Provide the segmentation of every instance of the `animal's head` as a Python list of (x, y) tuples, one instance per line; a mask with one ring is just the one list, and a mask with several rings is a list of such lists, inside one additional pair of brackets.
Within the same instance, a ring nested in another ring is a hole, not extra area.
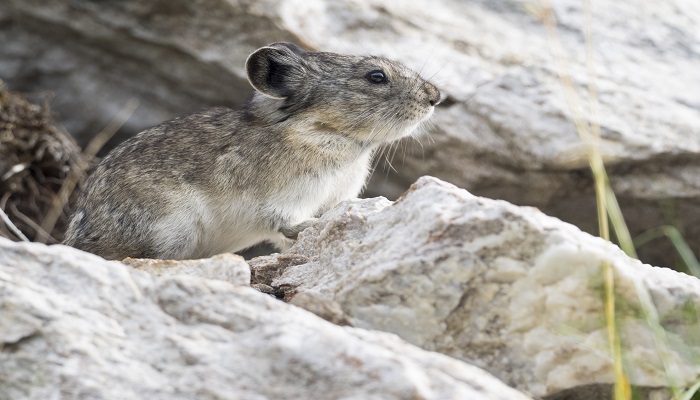
[(274, 43), (257, 50), (248, 57), (246, 68), (250, 83), (261, 94), (276, 101), (275, 106), (285, 122), (306, 121), (329, 131), (336, 131), (360, 141), (377, 143), (388, 142), (408, 135), (431, 116), (440, 99), (440, 93), (436, 87), (400, 63), (380, 57), (351, 56), (325, 52), (308, 52), (291, 43)]

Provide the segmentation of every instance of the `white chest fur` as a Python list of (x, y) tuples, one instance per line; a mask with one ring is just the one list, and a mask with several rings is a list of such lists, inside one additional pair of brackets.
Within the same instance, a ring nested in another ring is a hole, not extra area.
[(372, 151), (368, 150), (362, 153), (352, 162), (336, 168), (319, 171), (314, 174), (295, 176), (279, 186), (265, 199), (251, 198), (242, 193), (231, 197), (212, 198), (196, 193), (180, 198), (178, 211), (158, 223), (155, 232), (160, 243), (182, 243), (182, 238), (187, 237), (186, 245), (166, 250), (180, 258), (196, 258), (224, 252), (233, 252), (238, 251), (264, 240), (270, 240), (276, 244), (285, 241), (274, 224), (279, 223), (292, 226), (318, 216), (342, 200), (356, 197), (365, 185), (368, 174)]
[(290, 224), (295, 225), (324, 212), (342, 200), (353, 198), (357, 196), (364, 186), (368, 175), (371, 156), (371, 151), (367, 150), (358, 156), (356, 160), (346, 165), (336, 168), (324, 170), (314, 174), (308, 174), (292, 178), (287, 182), (267, 201), (266, 208)]

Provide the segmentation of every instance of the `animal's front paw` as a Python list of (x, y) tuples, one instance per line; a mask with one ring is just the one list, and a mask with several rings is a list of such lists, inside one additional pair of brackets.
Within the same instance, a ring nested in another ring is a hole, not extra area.
[(292, 226), (285, 226), (281, 227), (279, 231), (286, 237), (290, 239), (296, 240), (299, 233), (307, 228), (316, 222), (319, 218), (311, 218), (299, 224)]

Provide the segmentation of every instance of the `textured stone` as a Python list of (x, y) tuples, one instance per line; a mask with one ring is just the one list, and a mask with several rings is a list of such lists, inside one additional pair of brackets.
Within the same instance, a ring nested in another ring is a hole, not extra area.
[(484, 371), (443, 355), (424, 351), (390, 334), (336, 326), (300, 309), (243, 286), (235, 286), (221, 281), (182, 276), (156, 278), (146, 273), (67, 247), (15, 243), (0, 237), (0, 399), (269, 399), (455, 399), (524, 400), (528, 397), (506, 386)]
[[(678, 386), (688, 386), (700, 379), (700, 344), (697, 333), (700, 329), (697, 313), (700, 308), (700, 279), (670, 270), (645, 265), (626, 256), (618, 247), (531, 208), (518, 207), (505, 202), (480, 198), (434, 178), (422, 178), (394, 204), (382, 198), (351, 201), (332, 210), (315, 225), (300, 234), (300, 239), (284, 256), (274, 255), (248, 261), (255, 272), (259, 264), (270, 270), (277, 256), (288, 266), (270, 285), (284, 292), (288, 300), (307, 293), (315, 298), (312, 312), (322, 302), (341, 307), (337, 313), (354, 326), (396, 333), (406, 340), (428, 350), (437, 351), (484, 368), (515, 387), (538, 397), (552, 395), (559, 399), (590, 399), (587, 394), (608, 392), (614, 376), (607, 341), (603, 296), (603, 265), (609, 262), (614, 272), (617, 303), (617, 323), (622, 335), (623, 353), (632, 383), (651, 398), (656, 387), (668, 386), (660, 354), (665, 351), (669, 374)], [(640, 293), (650, 298), (666, 331), (667, 348), (658, 344), (640, 306)], [(300, 260), (297, 265), (289, 265), (292, 259)]]
[(249, 267), (242, 257), (234, 254), (225, 253), (207, 259), (187, 260), (174, 260), (142, 259), (126, 258), (120, 262), (141, 271), (147, 272), (155, 276), (160, 277), (184, 275), (187, 276), (196, 276), (201, 278), (222, 280), (235, 285), (250, 285), (251, 281), (251, 272)]

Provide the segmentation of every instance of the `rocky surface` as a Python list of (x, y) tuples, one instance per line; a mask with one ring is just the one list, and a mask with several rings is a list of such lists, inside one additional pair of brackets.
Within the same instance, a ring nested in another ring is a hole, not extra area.
[[(700, 380), (700, 319), (700, 279), (630, 259), (615, 246), (534, 209), (478, 197), (435, 178), (424, 177), (394, 203), (380, 197), (342, 203), (301, 234), (299, 240), (288, 252), (250, 259), (250, 270), (239, 256), (226, 254), (203, 260), (140, 260), (108, 261), (68, 247), (0, 241), (0, 399), (91, 398), (123, 399), (138, 397), (158, 399), (224, 398), (405, 399), (527, 399), (526, 395), (549, 400), (600, 400), (610, 398), (613, 376), (604, 317), (602, 269), (608, 262), (615, 274), (617, 327), (621, 333), (625, 367), (639, 399), (670, 399), (668, 386), (686, 387)], [(664, 330), (654, 333), (648, 318), (659, 321)]]
[(239, 399), (455, 399), (524, 400), (528, 397), (506, 386), (484, 371), (440, 354), (424, 351), (389, 334), (333, 325), (299, 308), (285, 304), (253, 289), (220, 281), (183, 276), (155, 278), (143, 272), (66, 247), (19, 243), (0, 238), (0, 399)]
[[(613, 376), (608, 348), (603, 299), (603, 268), (606, 261), (614, 268), (618, 327), (622, 335), (623, 353), (631, 382), (647, 399), (666, 398), (661, 388), (669, 385), (663, 363), (677, 386), (688, 386), (700, 379), (700, 345), (697, 334), (700, 329), (697, 313), (700, 308), (700, 279), (670, 270), (645, 265), (626, 256), (618, 247), (531, 208), (517, 207), (502, 201), (480, 198), (434, 178), (422, 178), (395, 203), (380, 198), (352, 201), (335, 208), (315, 225), (301, 233), (299, 241), (285, 254), (260, 257), (250, 261), (254, 276), (269, 278), (268, 284), (294, 303), (317, 313), (330, 320), (342, 320), (353, 326), (391, 332), (424, 349), (437, 351), (486, 369), (507, 383), (534, 396), (561, 399), (608, 399)], [(639, 298), (655, 306), (666, 333), (665, 339), (653, 334)]]
[(157, 277), (180, 276), (195, 276), (207, 279), (213, 279), (225, 281), (235, 285), (250, 285), (251, 281), (251, 272), (248, 265), (241, 256), (225, 253), (207, 259), (187, 260), (174, 260), (142, 259), (126, 258), (120, 262), (138, 270), (146, 272)]
[[(67, 128), (83, 140), (103, 127), (132, 97), (142, 104), (123, 130), (122, 138), (168, 118), (207, 106), (240, 104), (251, 91), (242, 71), (245, 58), (256, 47), (275, 41), (294, 41), (310, 48), (353, 53), (376, 53), (398, 59), (432, 77), (447, 97), (420, 146), (409, 142), (388, 151), (398, 172), (380, 166), (367, 194), (397, 196), (420, 175), (432, 174), (481, 195), (534, 206), (594, 233), (596, 229), (594, 200), (585, 149), (575, 131), (573, 119), (600, 124), (602, 150), (633, 234), (674, 221), (673, 214), (681, 215), (692, 249), (700, 248), (700, 91), (688, 89), (700, 87), (700, 31), (700, 7), (681, 0), (627, 4), (609, 0), (592, 3), (591, 36), (594, 48), (591, 68), (587, 67), (585, 42), (586, 14), (583, 3), (571, 0), (554, 1), (557, 35), (551, 35), (541, 21), (549, 12), (537, 2), (444, 0), (432, 2), (428, 13), (421, 1), (404, 1), (399, 8), (390, 0), (318, 1), (270, 1), (179, 0), (140, 2), (5, 0), (0, 5), (0, 75), (13, 89), (36, 93), (49, 90)], [(675, 258), (661, 240), (640, 249), (643, 260), (671, 266)], [(568, 76), (579, 99), (565, 96), (558, 74)], [(595, 102), (586, 97), (588, 84), (594, 84)]]

